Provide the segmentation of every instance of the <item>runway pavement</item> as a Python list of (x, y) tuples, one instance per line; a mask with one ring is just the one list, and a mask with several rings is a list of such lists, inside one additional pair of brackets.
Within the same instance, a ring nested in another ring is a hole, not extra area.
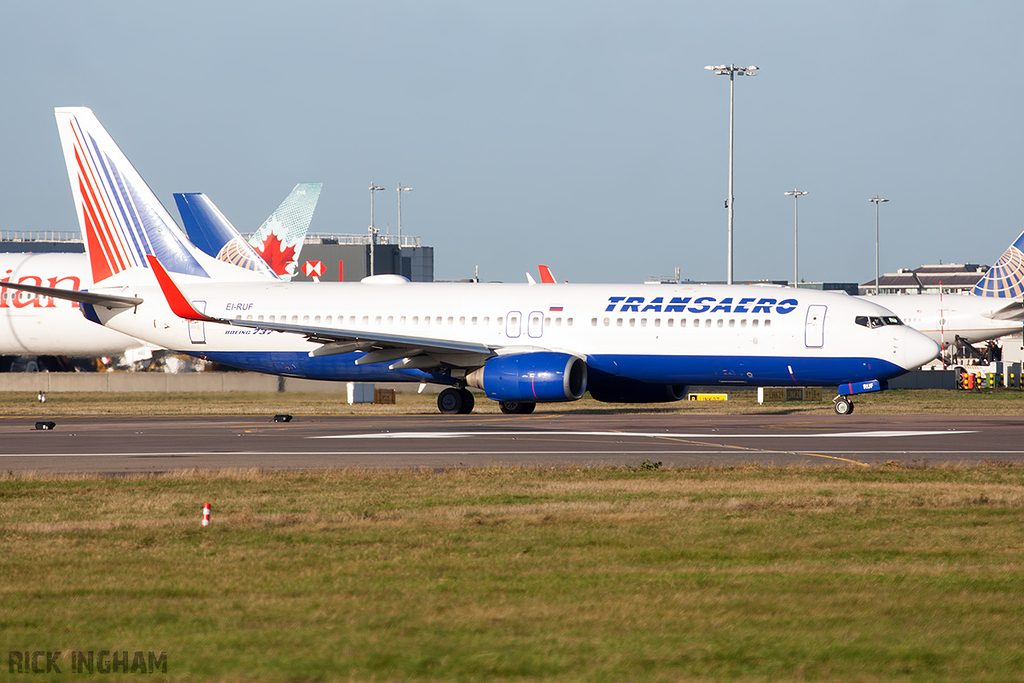
[(875, 466), (892, 460), (903, 464), (980, 463), (987, 461), (1024, 462), (1024, 417), (879, 416), (702, 416), (570, 413), (525, 416), (465, 416), (297, 417), (289, 423), (276, 423), (267, 417), (58, 417), (52, 430), (35, 430), (36, 418), (0, 417), (0, 471), (52, 473), (156, 473), (189, 468), (221, 468), (316, 469), (353, 467), (376, 468), (443, 468), (500, 465), (640, 465), (645, 459), (673, 467), (751, 463), (783, 465), (824, 465)]

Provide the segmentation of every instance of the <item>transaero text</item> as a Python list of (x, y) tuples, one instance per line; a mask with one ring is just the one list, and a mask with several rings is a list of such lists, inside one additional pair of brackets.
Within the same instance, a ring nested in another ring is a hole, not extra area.
[(711, 296), (689, 297), (673, 297), (666, 303), (663, 297), (656, 297), (648, 301), (643, 297), (610, 296), (605, 312), (666, 313), (714, 313), (787, 314), (795, 310), (799, 304), (796, 299), (784, 299), (780, 301), (773, 298), (743, 297), (734, 302), (734, 296), (720, 299)]

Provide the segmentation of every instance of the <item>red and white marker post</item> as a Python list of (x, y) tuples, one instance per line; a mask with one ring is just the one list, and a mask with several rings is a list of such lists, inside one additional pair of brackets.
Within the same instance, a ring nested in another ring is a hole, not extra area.
[(202, 525), (204, 528), (210, 526), (210, 515), (211, 507), (209, 503), (204, 504), (203, 512)]

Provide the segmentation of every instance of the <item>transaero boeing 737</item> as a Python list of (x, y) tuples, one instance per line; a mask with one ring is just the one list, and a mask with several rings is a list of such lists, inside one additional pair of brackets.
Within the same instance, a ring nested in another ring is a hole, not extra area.
[(588, 389), (596, 400), (615, 402), (658, 402), (682, 399), (687, 384), (840, 386), (835, 409), (840, 414), (852, 411), (849, 395), (884, 389), (887, 380), (936, 357), (939, 346), (878, 305), (840, 294), (759, 286), (531, 285), (456, 283), (413, 283), (394, 275), (372, 276), (359, 283), (273, 283), (228, 272), (190, 244), (88, 108), (58, 108), (56, 116), (78, 218), (86, 240), (95, 286), (79, 295), (83, 311), (92, 321), (162, 346), (248, 370), (324, 380), (430, 382), (449, 386), (437, 398), (442, 413), (469, 413), (475, 400), (467, 387), (479, 389), (508, 413), (530, 413), (538, 402), (577, 401)]

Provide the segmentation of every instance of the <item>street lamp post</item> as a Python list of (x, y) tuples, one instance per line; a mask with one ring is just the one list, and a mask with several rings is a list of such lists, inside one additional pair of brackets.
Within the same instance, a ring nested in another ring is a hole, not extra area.
[(756, 76), (757, 66), (738, 67), (733, 64), (728, 65), (705, 66), (706, 70), (712, 71), (717, 75), (728, 75), (730, 80), (729, 140), (728, 194), (726, 201), (726, 206), (728, 213), (727, 261), (727, 284), (733, 284), (733, 205), (734, 201), (733, 188), (733, 153), (734, 89), (735, 75)]
[(409, 187), (403, 187), (400, 183), (397, 189), (398, 195), (398, 233), (399, 251), (402, 247), (402, 234), (401, 211), (401, 205), (402, 193), (405, 192), (413, 191), (413, 188)]
[(377, 186), (372, 181), (369, 188), (371, 196), (371, 205), (370, 224), (368, 229), (369, 235), (370, 267), (369, 276), (375, 275), (374, 251), (376, 232), (374, 225), (374, 193), (377, 191), (383, 191), (385, 188)]
[(868, 200), (876, 205), (876, 229), (875, 252), (875, 295), (879, 295), (879, 204), (890, 201), (888, 199), (877, 196)]
[(799, 197), (808, 194), (808, 192), (796, 189), (784, 192), (784, 196), (793, 196), (794, 200), (794, 288), (799, 288), (798, 269), (798, 201)]

